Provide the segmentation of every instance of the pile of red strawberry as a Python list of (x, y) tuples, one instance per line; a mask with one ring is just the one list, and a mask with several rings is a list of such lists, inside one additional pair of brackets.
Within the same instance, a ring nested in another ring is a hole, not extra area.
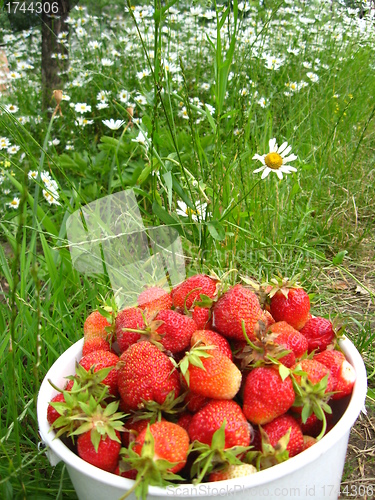
[(75, 373), (49, 405), (47, 418), (53, 429), (81, 458), (102, 469), (134, 479), (137, 496), (146, 498), (148, 484), (163, 485), (186, 482), (215, 481), (251, 474), (297, 455), (320, 439), (334, 425), (335, 401), (350, 395), (355, 381), (355, 371), (338, 347), (337, 335), (330, 320), (311, 316), (309, 296), (301, 287), (285, 279), (270, 286), (259, 286), (257, 292), (245, 285), (229, 286), (215, 278), (199, 274), (187, 279), (168, 293), (159, 287), (148, 287), (138, 296), (138, 305), (120, 311), (101, 309), (90, 314), (85, 321), (83, 354)]

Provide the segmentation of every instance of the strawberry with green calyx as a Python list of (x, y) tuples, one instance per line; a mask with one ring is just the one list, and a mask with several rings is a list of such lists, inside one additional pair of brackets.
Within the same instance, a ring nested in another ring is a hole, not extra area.
[(213, 433), (210, 444), (194, 441), (190, 447), (190, 452), (197, 456), (192, 465), (191, 470), (191, 476), (193, 484), (198, 484), (202, 482), (203, 479), (214, 471), (222, 469), (225, 465), (241, 465), (242, 461), (238, 458), (248, 451), (252, 447), (248, 446), (240, 446), (226, 447), (226, 437), (225, 435), (226, 421), (224, 418), (223, 424)]
[(151, 286), (142, 291), (138, 297), (137, 301), (138, 303), (138, 307), (140, 308), (149, 315), (153, 314), (162, 310), (167, 310), (172, 308), (172, 300), (171, 295), (167, 291), (160, 287), (156, 286)]
[(264, 312), (261, 308), (258, 297), (252, 292), (239, 284), (233, 287), (223, 294), (214, 305), (212, 311), (212, 322), (214, 329), (228, 339), (243, 340), (243, 333), (242, 322), (244, 322), (246, 332), (250, 340), (255, 340), (255, 329), (258, 321), (267, 322)]
[(196, 302), (202, 301), (201, 295), (208, 297), (209, 299), (213, 299), (217, 293), (217, 287), (218, 281), (215, 279), (205, 274), (197, 274), (190, 277), (172, 289), (171, 294), (174, 307), (184, 311), (192, 309)]
[(118, 386), (121, 399), (124, 407), (128, 410), (136, 410), (144, 404), (144, 401), (155, 401), (160, 404), (164, 402), (171, 391), (174, 391), (174, 397), (177, 398), (180, 393), (180, 387), (179, 374), (173, 364), (171, 359), (154, 345), (147, 341), (142, 341), (131, 345), (120, 357), (121, 364), (118, 371)]
[(252, 341), (248, 338), (243, 321), (243, 333), (246, 343), (244, 346), (240, 347), (235, 356), (240, 362), (241, 370), (274, 364), (276, 359), (277, 360), (287, 366), (292, 366), (295, 362), (295, 356), (293, 352), (276, 343), (272, 334), (267, 333), (266, 326), (263, 322), (259, 321), (254, 330), (255, 339)]
[(118, 401), (112, 402), (105, 406), (98, 402), (91, 396), (88, 403), (80, 402), (82, 413), (74, 419), (80, 423), (77, 429), (69, 434), (70, 437), (77, 436), (77, 451), (79, 456), (84, 460), (100, 468), (109, 472), (113, 472), (117, 465), (121, 446), (120, 432), (124, 431), (123, 420), (127, 415), (117, 411), (118, 407)]
[(87, 372), (93, 367), (94, 372), (101, 370), (101, 369), (110, 367), (112, 368), (102, 383), (108, 386), (110, 394), (116, 396), (118, 393), (118, 382), (117, 384), (118, 373), (117, 366), (119, 361), (119, 357), (114, 353), (103, 350), (98, 350), (100, 351), (95, 351), (83, 356), (79, 362), (80, 365), (84, 367)]
[(303, 334), (284, 321), (276, 322), (268, 327), (268, 331), (272, 333), (273, 335), (274, 342), (285, 347), (286, 349), (290, 349), (294, 354), (297, 359), (301, 358), (306, 355), (308, 348), (308, 344), (307, 340)]
[(186, 463), (189, 450), (189, 438), (187, 432), (181, 427), (168, 421), (163, 421), (149, 425), (140, 433), (135, 441), (131, 443), (128, 449), (124, 448), (121, 451), (121, 459), (119, 465), (120, 473), (125, 470), (134, 470), (138, 471), (134, 485), (118, 500), (123, 500), (135, 492), (137, 499), (147, 500), (148, 488), (150, 485), (164, 487), (174, 484), (173, 481), (181, 482), (184, 479), (176, 473), (182, 469)]
[(121, 353), (125, 351), (128, 347), (138, 341), (141, 337), (141, 335), (146, 326), (145, 323), (145, 317), (141, 308), (131, 307), (122, 310), (118, 313), (115, 322), (115, 337)]
[(310, 300), (308, 295), (299, 284), (297, 281), (286, 278), (273, 278), (270, 282), (274, 285), (271, 289), (268, 294), (270, 302), (270, 313), (276, 322), (285, 321), (290, 325), (297, 330), (299, 330), (305, 325), (308, 320), (310, 311)]
[(197, 345), (199, 343), (200, 346), (209, 345), (216, 346), (218, 350), (227, 356), (231, 360), (233, 360), (233, 357), (230, 345), (226, 338), (218, 333), (211, 330), (205, 329), (207, 330), (196, 330), (193, 334), (191, 338), (191, 346)]
[(303, 434), (298, 424), (293, 417), (287, 414), (283, 414), (263, 426), (259, 426), (261, 441), (261, 452), (249, 452), (246, 456), (245, 461), (254, 461), (258, 470), (262, 470), (287, 460), (292, 457), (300, 453), (303, 449)]
[(146, 401), (142, 401), (138, 410), (133, 413), (133, 420), (146, 420), (152, 423), (160, 421), (165, 417), (169, 419), (175, 419), (185, 410), (186, 402), (185, 403), (186, 392), (185, 392), (176, 397), (173, 389), (167, 396), (165, 400), (161, 403), (152, 400)]
[(212, 399), (201, 409), (193, 415), (188, 431), (191, 441), (198, 441), (205, 444), (210, 445), (212, 441), (214, 433), (221, 427), (224, 421), (226, 422), (225, 431), (225, 439), (224, 448), (231, 448), (234, 446), (249, 446), (252, 434), (252, 428), (245, 416), (239, 404), (232, 400), (216, 400)]
[(91, 313), (85, 320), (83, 329), (84, 331), (84, 339), (86, 340), (90, 338), (97, 337), (102, 338), (106, 340), (111, 336), (111, 324), (108, 320), (106, 316), (103, 315), (97, 310)]
[(280, 416), (290, 409), (294, 403), (295, 399), (295, 394), (291, 377), (288, 374), (281, 376), (280, 372), (280, 368), (282, 373), (289, 370), (281, 365), (279, 370), (276, 366), (260, 366), (251, 370), (246, 379), (243, 394), (243, 411), (247, 419), (253, 424), (265, 424)]
[(197, 325), (193, 319), (174, 310), (165, 310), (159, 312), (155, 318), (155, 322), (160, 324), (155, 331), (160, 339), (159, 341), (165, 349), (173, 354), (180, 352), (190, 346), (190, 341), (193, 334), (197, 329)]
[(233, 399), (239, 390), (241, 385), (242, 375), (240, 371), (232, 361), (215, 346), (203, 345), (199, 345), (194, 346), (186, 353), (184, 358), (180, 361), (179, 366), (181, 372), (190, 390), (195, 393), (209, 398), (218, 399)]
[(96, 399), (102, 397), (104, 386), (108, 389), (107, 395), (111, 395), (109, 385), (105, 383), (109, 374), (113, 369), (112, 365), (102, 368), (97, 369), (94, 364), (87, 369), (78, 362), (76, 362), (75, 374), (66, 377), (69, 382), (66, 389), (73, 394), (82, 392), (87, 390), (89, 396), (93, 395)]
[(326, 413), (331, 414), (332, 410), (328, 404), (335, 386), (335, 380), (325, 366), (317, 361), (312, 359), (304, 359), (291, 368), (291, 373), (294, 389), (296, 395), (294, 405), (293, 403), (294, 410), (301, 414), (302, 423), (305, 423), (310, 415), (314, 412), (317, 417), (323, 423), (321, 433), (316, 437), (319, 441), (326, 432), (327, 426)]

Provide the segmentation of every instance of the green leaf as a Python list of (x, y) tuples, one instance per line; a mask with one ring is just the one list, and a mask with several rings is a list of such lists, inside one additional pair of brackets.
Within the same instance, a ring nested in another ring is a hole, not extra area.
[(343, 261), (345, 256), (348, 252), (345, 250), (338, 252), (334, 258), (333, 257), (332, 261), (334, 265), (338, 265), (342, 264)]
[(225, 230), (223, 226), (217, 221), (211, 221), (206, 224), (211, 235), (215, 240), (220, 241), (224, 240), (225, 238)]
[(211, 443), (211, 448), (217, 450), (223, 450), (225, 447), (225, 429), (227, 422), (225, 418), (221, 426), (213, 435)]
[(290, 375), (290, 371), (286, 366), (281, 363), (279, 365), (279, 372), (280, 376), (283, 381)]
[(209, 110), (205, 104), (205, 109), (207, 118), (210, 125), (212, 129), (214, 134), (216, 134), (216, 124)]
[(149, 164), (147, 164), (145, 168), (144, 167), (138, 178), (138, 183), (141, 184), (145, 182), (150, 174), (152, 169), (150, 162)]
[(184, 232), (180, 224), (162, 207), (155, 201), (154, 201), (152, 205), (152, 210), (155, 215), (163, 222), (169, 226), (173, 227), (178, 231), (180, 235), (184, 235)]

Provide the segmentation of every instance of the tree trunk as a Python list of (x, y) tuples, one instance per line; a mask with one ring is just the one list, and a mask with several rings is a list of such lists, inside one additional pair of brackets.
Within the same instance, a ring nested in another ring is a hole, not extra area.
[[(57, 36), (62, 32), (69, 30), (69, 26), (65, 21), (68, 16), (70, 9), (70, 0), (44, 0), (43, 4), (42, 23), (42, 60), (41, 64), (42, 82), (42, 110), (46, 111), (48, 107), (53, 106), (51, 99), (53, 90), (61, 89), (62, 81), (59, 72), (68, 66), (68, 52), (64, 46), (57, 42)], [(53, 58), (52, 55), (57, 53), (63, 55), (65, 59)], [(52, 15), (52, 10), (55, 10), (56, 3), (58, 7), (58, 12)], [(54, 9), (51, 8), (54, 4)]]

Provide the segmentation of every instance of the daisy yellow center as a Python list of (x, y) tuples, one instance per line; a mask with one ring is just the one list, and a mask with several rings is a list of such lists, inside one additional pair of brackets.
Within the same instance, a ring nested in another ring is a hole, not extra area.
[(267, 154), (264, 160), (266, 165), (270, 168), (276, 170), (277, 170), (282, 166), (283, 162), (282, 158), (278, 153), (274, 152)]

